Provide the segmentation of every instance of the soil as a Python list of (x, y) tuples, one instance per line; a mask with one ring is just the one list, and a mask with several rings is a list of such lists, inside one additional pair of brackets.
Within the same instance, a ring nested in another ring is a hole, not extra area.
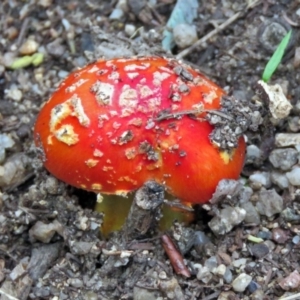
[[(52, 177), (43, 167), (33, 143), (32, 131), (36, 117), (42, 105), (70, 72), (100, 57), (146, 54), (166, 54), (161, 48), (162, 33), (175, 5), (174, 0), (148, 1), (119, 1), (119, 10), (115, 11), (118, 1), (3, 0), (0, 4), (0, 131), (1, 138), (0, 173), (0, 299), (231, 299), (300, 299), (296, 292), (300, 289), (299, 245), (300, 213), (299, 143), (300, 125), (299, 31), (300, 23), (300, 2), (294, 0), (258, 1), (253, 8), (246, 8), (245, 1), (199, 1), (197, 17), (193, 22), (201, 39), (239, 12), (238, 17), (206, 41), (181, 56), (183, 50), (176, 46), (168, 56), (180, 57), (197, 68), (236, 98), (254, 103), (258, 99), (257, 84), (269, 59), (285, 33), (292, 29), (292, 37), (282, 61), (269, 84), (279, 83), (293, 108), (287, 116), (276, 122), (272, 120), (254, 132), (246, 132), (248, 148), (246, 162), (239, 181), (226, 182), (212, 202), (202, 207), (196, 207), (197, 217), (189, 226), (176, 221), (171, 228), (162, 231), (146, 222), (142, 229), (135, 226), (130, 215), (122, 230), (104, 238), (100, 231), (104, 215), (93, 210), (96, 199), (94, 194), (75, 189)], [(148, 183), (135, 197), (135, 203), (139, 203), (141, 195), (153, 200), (153, 192), (162, 202), (161, 188)], [(298, 141), (292, 142), (284, 135), (284, 147), (278, 141), (279, 133), (292, 133)], [(155, 214), (147, 215), (134, 208), (140, 216), (136, 222), (157, 218)], [(121, 12), (115, 19), (110, 14)], [(32, 55), (42, 54), (32, 61)]]

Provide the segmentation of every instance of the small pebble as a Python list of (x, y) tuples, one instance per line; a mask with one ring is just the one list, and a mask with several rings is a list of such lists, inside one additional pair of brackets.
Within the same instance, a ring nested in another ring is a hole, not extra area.
[(264, 300), (265, 298), (265, 294), (263, 290), (261, 289), (257, 289), (251, 296), (251, 300)]
[(214, 233), (218, 235), (222, 235), (232, 230), (233, 227), (239, 224), (244, 220), (246, 216), (246, 212), (243, 208), (237, 207), (227, 207), (221, 210), (219, 215), (214, 217), (208, 224), (210, 228)]
[(65, 53), (66, 49), (66, 48), (63, 44), (62, 46), (63, 41), (62, 40), (58, 38), (51, 42), (46, 45), (46, 49), (50, 55), (54, 56), (55, 57), (60, 58)]
[(8, 68), (9, 67), (12, 65), (15, 59), (16, 55), (14, 52), (6, 52), (2, 57), (2, 62), (4, 66)]
[(22, 44), (19, 50), (19, 53), (22, 55), (30, 55), (36, 52), (39, 46), (37, 42), (31, 39), (28, 39)]
[(203, 231), (196, 231), (194, 234), (193, 239), (194, 243), (193, 241), (194, 246), (198, 247), (206, 244), (211, 241), (210, 240)]
[(239, 201), (242, 205), (242, 203), (247, 203), (250, 199), (253, 194), (253, 189), (251, 187), (247, 186), (243, 186), (241, 191), (239, 193)]
[(219, 182), (215, 191), (210, 201), (210, 203), (214, 204), (223, 201), (227, 198), (229, 194), (231, 198), (232, 198), (236, 196), (239, 196), (243, 188), (243, 186), (239, 181), (227, 179), (224, 179)]
[(230, 291), (225, 291), (227, 292), (221, 292), (217, 299), (218, 300), (225, 300), (236, 299), (236, 294), (234, 292)]
[(6, 34), (9, 40), (13, 40), (14, 39), (18, 36), (19, 32), (17, 28), (13, 26), (12, 26), (8, 28), (7, 27)]
[(20, 127), (17, 130), (17, 134), (20, 139), (23, 139), (27, 137), (31, 134), (31, 127), (27, 124), (22, 123), (21, 125), (20, 123)]
[(290, 131), (295, 132), (300, 132), (300, 117), (298, 116), (293, 116), (295, 117), (290, 117), (288, 120), (288, 127)]
[(10, 135), (3, 133), (5, 134), (0, 134), (0, 147), (6, 149), (11, 149), (15, 144), (14, 140), (12, 139)]
[(29, 257), (25, 256), (25, 257), (21, 259), (21, 260), (14, 268), (9, 275), (10, 279), (14, 281), (16, 280), (28, 272), (27, 268), (29, 261)]
[(260, 238), (262, 238), (264, 240), (268, 240), (272, 238), (272, 233), (269, 231), (260, 231), (257, 233), (257, 237)]
[[(144, 289), (146, 288), (141, 288), (137, 286), (136, 285), (133, 289), (133, 300), (157, 300), (158, 298), (157, 292), (152, 290)], [(97, 295), (95, 293), (95, 300), (99, 299)]]
[(246, 215), (244, 221), (245, 223), (250, 224), (254, 224), (259, 225), (261, 221), (260, 218), (260, 216), (257, 211), (253, 204), (251, 202), (241, 203), (241, 208), (242, 208), (246, 211)]
[(226, 271), (226, 266), (223, 264), (218, 265), (220, 266), (216, 266), (218, 267), (214, 269), (213, 273), (221, 277), (223, 277)]
[(248, 147), (247, 145), (246, 156), (246, 163), (248, 164), (259, 163), (262, 158), (262, 151), (255, 145), (249, 145)]
[(52, 4), (53, 0), (38, 0), (38, 5), (39, 5), (46, 8), (47, 7), (48, 7)]
[(110, 20), (121, 20), (124, 16), (124, 11), (120, 8), (116, 7), (111, 13), (109, 17)]
[(83, 287), (83, 283), (82, 280), (81, 280), (78, 278), (70, 278), (68, 281), (70, 285), (76, 288), (81, 288)]
[(162, 271), (158, 274), (158, 278), (164, 280), (168, 279), (167, 278), (167, 276), (166, 272)]
[(297, 270), (295, 270), (286, 277), (279, 282), (280, 287), (284, 290), (293, 290), (299, 288), (300, 284), (300, 275)]
[(283, 200), (281, 196), (273, 189), (269, 190), (263, 190), (258, 193), (258, 200), (256, 204), (256, 208), (258, 211), (260, 215), (266, 215), (267, 217), (271, 217), (276, 214), (282, 212), (283, 208)]
[(6, 91), (6, 96), (10, 99), (15, 100), (13, 101), (20, 102), (22, 100), (23, 96), (23, 95), (22, 91), (15, 86), (11, 86), (11, 88), (7, 90)]
[(31, 160), (26, 155), (22, 153), (18, 153), (8, 158), (3, 166), (0, 165), (0, 188), (9, 186), (19, 183), (17, 182), (22, 182), (23, 179), (26, 174), (30, 169)]
[(255, 292), (259, 287), (260, 289), (260, 286), (257, 282), (253, 281), (252, 280), (248, 286), (248, 289), (251, 294)]
[(282, 211), (281, 215), (285, 221), (290, 222), (299, 222), (300, 220), (300, 215), (293, 209), (288, 207)]
[(216, 268), (217, 268), (218, 264), (218, 260), (217, 260), (216, 256), (213, 256), (209, 258), (205, 261), (204, 266), (208, 268), (211, 272)]
[(286, 175), (290, 183), (291, 184), (295, 186), (300, 186), (300, 167), (298, 166), (297, 166), (293, 168), (290, 172), (286, 173)]
[(225, 272), (223, 276), (224, 279), (227, 284), (230, 284), (232, 282), (233, 276), (231, 271), (229, 267), (227, 267)]
[(300, 241), (300, 237), (297, 235), (292, 238), (292, 242), (296, 245), (298, 245)]
[(179, 24), (175, 26), (173, 30), (174, 39), (177, 46), (182, 49), (186, 48), (190, 46), (195, 43), (198, 39), (196, 27), (192, 25), (186, 24)]
[(272, 171), (271, 174), (271, 180), (273, 184), (277, 185), (280, 189), (284, 189), (288, 188), (289, 184), (288, 178), (287, 178), (286, 174), (275, 171)]
[(131, 24), (126, 24), (124, 30), (125, 34), (129, 37), (131, 37), (136, 31), (136, 26)]
[(270, 173), (268, 172), (258, 172), (251, 175), (250, 175), (249, 179), (252, 184), (251, 186), (255, 189), (261, 189), (259, 188), (264, 187), (268, 188), (271, 186), (271, 182)]
[(272, 151), (269, 157), (269, 160), (275, 168), (279, 168), (283, 171), (291, 170), (292, 166), (296, 164), (298, 159), (298, 152), (296, 149), (292, 148), (286, 148), (284, 149), (276, 149)]
[(208, 267), (197, 264), (197, 269), (198, 271), (196, 276), (198, 277), (196, 278), (206, 284), (212, 279), (213, 275), (210, 271)]
[(66, 78), (69, 74), (69, 72), (64, 70), (60, 70), (58, 73), (58, 77), (62, 79)]
[(252, 277), (249, 275), (245, 273), (241, 273), (238, 277), (236, 277), (232, 283), (232, 288), (233, 286), (234, 291), (239, 292), (244, 292), (245, 290), (252, 280)]
[(59, 183), (57, 179), (51, 176), (52, 177), (48, 177), (45, 183), (45, 187), (48, 193), (52, 195), (58, 194), (59, 192)]
[[(280, 133), (275, 135), (275, 143), (277, 147), (284, 147), (295, 146), (300, 144), (300, 133)], [(300, 102), (299, 103), (300, 105)]]
[(15, 144), (14, 140), (8, 135), (6, 134), (0, 134), (0, 164), (1, 164), (5, 161), (6, 155), (6, 149), (11, 149)]
[(269, 253), (270, 250), (269, 249), (267, 245), (263, 243), (259, 244), (256, 244), (251, 247), (250, 248), (251, 254), (255, 257), (259, 259), (260, 259)]
[(300, 47), (296, 47), (295, 52), (293, 64), (295, 68), (296, 68), (300, 67)]
[(61, 229), (61, 225), (56, 219), (54, 222), (46, 224), (41, 221), (37, 221), (31, 228), (29, 231), (29, 235), (32, 240), (36, 240), (40, 241), (44, 243), (49, 243), (53, 236), (54, 236), (55, 232), (59, 232)]
[(232, 262), (232, 265), (236, 268), (240, 268), (242, 266), (246, 265), (247, 261), (247, 259), (245, 258), (239, 258), (241, 259), (237, 259)]
[(284, 230), (283, 230), (280, 228), (274, 228), (272, 231), (272, 237), (273, 241), (274, 241), (279, 244), (284, 244), (289, 238), (289, 237), (288, 233)]

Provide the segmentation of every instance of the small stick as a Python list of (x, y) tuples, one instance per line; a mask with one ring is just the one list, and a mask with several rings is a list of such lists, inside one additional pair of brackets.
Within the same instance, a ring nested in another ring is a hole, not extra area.
[(177, 249), (174, 243), (168, 235), (162, 235), (161, 238), (162, 244), (165, 251), (170, 260), (172, 266), (176, 274), (182, 275), (186, 277), (190, 277), (191, 275), (189, 270), (184, 263), (183, 258), (181, 254)]
[(31, 20), (30, 17), (26, 17), (23, 22), (21, 26), (21, 30), (20, 30), (18, 38), (16, 44), (17, 47), (20, 47), (25, 37), (26, 33), (28, 29), (28, 26)]
[(278, 299), (281, 300), (296, 300), (300, 297), (300, 293), (296, 293), (298, 294), (291, 295), (286, 297), (285, 296)]
[(154, 120), (159, 122), (160, 121), (171, 119), (177, 119), (185, 115), (191, 115), (195, 116), (200, 113), (206, 112), (207, 113), (214, 114), (226, 119), (231, 120), (233, 120), (234, 119), (230, 116), (220, 111), (216, 110), (204, 110), (200, 111), (199, 109), (195, 109), (193, 110), (185, 110), (176, 112), (168, 113), (161, 113), (163, 114), (155, 119)]
[(230, 25), (244, 14), (247, 10), (252, 8), (256, 6), (260, 1), (261, 0), (255, 0), (247, 6), (245, 11), (241, 11), (235, 14), (219, 26), (217, 27), (206, 35), (199, 39), (198, 41), (188, 48), (177, 54), (176, 59), (181, 59), (190, 53), (198, 47), (202, 45), (215, 35)]

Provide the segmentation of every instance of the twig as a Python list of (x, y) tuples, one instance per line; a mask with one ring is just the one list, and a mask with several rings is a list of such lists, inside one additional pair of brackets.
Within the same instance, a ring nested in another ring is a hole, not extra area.
[(15, 297), (8, 294), (4, 291), (1, 289), (0, 290), (0, 294), (1, 294), (5, 296), (9, 299), (12, 300), (20, 300), (20, 299)]
[(19, 34), (18, 39), (16, 43), (17, 47), (20, 47), (25, 37), (26, 33), (28, 29), (29, 22), (31, 21), (30, 17), (26, 17), (28, 18), (25, 18), (21, 26), (21, 29)]
[(164, 199), (164, 204), (165, 204), (172, 208), (176, 208), (181, 210), (183, 211), (190, 212), (194, 212), (194, 209), (190, 206), (182, 204), (178, 199), (170, 201), (166, 199)]
[(158, 122), (165, 120), (172, 119), (178, 119), (183, 116), (187, 115), (194, 116), (196, 117), (198, 114), (206, 112), (207, 113), (214, 114), (226, 119), (230, 120), (230, 121), (234, 119), (230, 116), (220, 111), (216, 110), (197, 109), (193, 109), (191, 110), (184, 110), (176, 112), (169, 113), (167, 112), (160, 115), (155, 119), (154, 120)]
[(299, 23), (295, 22), (288, 17), (286, 13), (287, 12), (283, 12), (283, 14), (282, 14), (284, 19), (292, 26), (297, 27), (299, 27), (300, 25)]
[(295, 300), (299, 298), (300, 297), (300, 293), (299, 293), (285, 297), (282, 297), (277, 300)]
[(260, 1), (261, 0), (255, 0), (247, 6), (245, 11), (241, 11), (235, 14), (226, 21), (219, 26), (200, 39), (194, 44), (188, 48), (179, 53), (176, 57), (177, 59), (181, 59), (190, 53), (198, 47), (202, 45), (215, 35), (230, 25), (244, 14), (250, 9), (256, 6)]
[(164, 249), (170, 260), (172, 266), (176, 274), (178, 274), (182, 275), (186, 277), (190, 277), (191, 275), (189, 270), (184, 263), (183, 258), (180, 252), (177, 250), (175, 245), (171, 238), (167, 235), (163, 235), (161, 238), (162, 244)]
[(216, 299), (216, 297), (218, 297), (220, 293), (220, 291), (216, 291), (218, 292), (214, 292), (214, 293), (209, 295), (204, 298), (201, 299), (203, 300), (209, 300)]

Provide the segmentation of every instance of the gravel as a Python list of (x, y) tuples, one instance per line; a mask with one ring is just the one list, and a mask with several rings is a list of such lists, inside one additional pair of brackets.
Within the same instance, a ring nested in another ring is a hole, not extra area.
[[(160, 242), (161, 231), (155, 228), (142, 239), (132, 240), (125, 244), (116, 232), (106, 239), (99, 233), (104, 215), (93, 210), (96, 196), (69, 187), (45, 171), (32, 145), (32, 127), (40, 108), (63, 79), (73, 70), (81, 67), (97, 58), (150, 53), (166, 55), (161, 46), (162, 33), (175, 5), (175, 1), (54, 1), (50, 0), (10, 1), (5, 0), (0, 3), (1, 29), (0, 52), (0, 299), (136, 299), (276, 299), (295, 295), (300, 286), (299, 265), (300, 186), (299, 61), (299, 27), (292, 24), (299, 21), (299, 5), (292, 1), (262, 3), (250, 10), (246, 9), (243, 1), (224, 0), (217, 4), (212, 1), (201, 2), (188, 30), (191, 34), (182, 33), (183, 25), (172, 26), (170, 33), (175, 33), (176, 47), (172, 50), (174, 55), (192, 45), (197, 37), (202, 38), (237, 13), (242, 14), (240, 18), (208, 39), (184, 58), (238, 99), (240, 104), (255, 104), (256, 114), (251, 115), (252, 126), (247, 132), (247, 159), (239, 181), (227, 179), (221, 182), (210, 203), (196, 209), (197, 217), (192, 224), (186, 226), (177, 221), (167, 231), (171, 239), (177, 244), (184, 262), (192, 275), (187, 279), (176, 273)], [(279, 111), (271, 98), (256, 92), (256, 85), (273, 51), (282, 37), (292, 26), (293, 30), (292, 40), (282, 61), (269, 83), (281, 91), (282, 106)], [(267, 108), (271, 99), (272, 116), (280, 119), (269, 121), (270, 113)], [(239, 128), (232, 128), (225, 134), (241, 130), (238, 119)]]

